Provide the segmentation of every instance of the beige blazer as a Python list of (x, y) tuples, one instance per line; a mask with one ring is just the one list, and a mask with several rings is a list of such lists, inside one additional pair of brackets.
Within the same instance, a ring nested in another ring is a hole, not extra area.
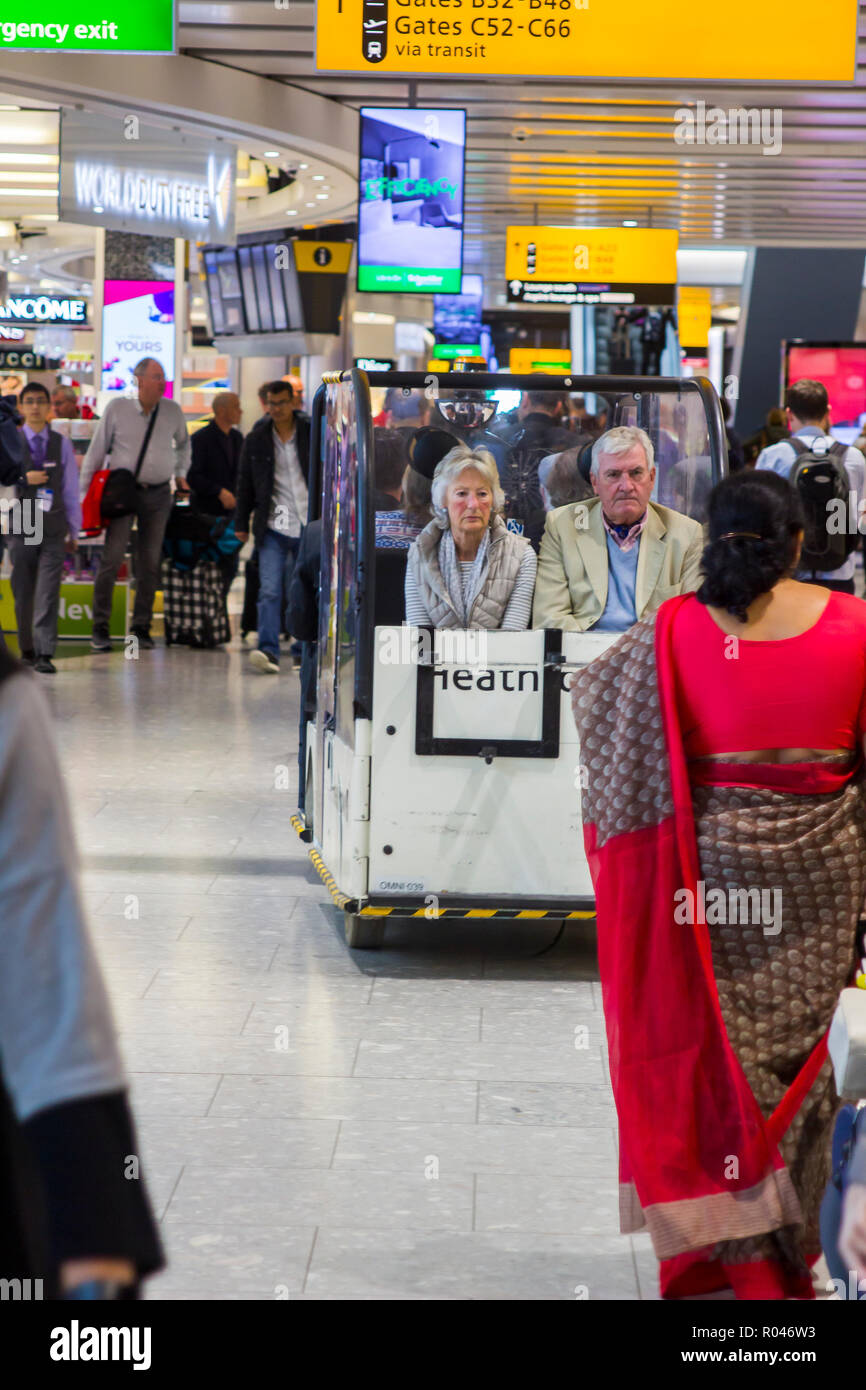
[[(533, 608), (533, 627), (586, 631), (602, 617), (608, 594), (608, 551), (599, 498), (569, 504), (548, 513), (540, 548)], [(694, 591), (700, 585), (700, 562), (703, 549), (703, 530), (699, 522), (671, 509), (651, 502), (647, 524), (641, 535), (636, 578), (636, 611), (638, 619), (655, 611), (668, 597)]]

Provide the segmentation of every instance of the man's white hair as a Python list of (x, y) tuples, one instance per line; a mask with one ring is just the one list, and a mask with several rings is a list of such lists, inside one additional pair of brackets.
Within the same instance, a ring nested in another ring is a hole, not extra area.
[(647, 465), (651, 470), (654, 465), (654, 451), (651, 439), (643, 429), (635, 426), (618, 426), (607, 431), (596, 440), (593, 446), (591, 460), (591, 474), (598, 476), (598, 465), (601, 454), (616, 456), (625, 454), (639, 444), (645, 452)]
[(443, 527), (449, 524), (446, 504), (447, 492), (452, 485), (466, 469), (475, 469), (483, 476), (490, 486), (493, 496), (491, 518), (504, 510), (505, 497), (501, 488), (496, 462), (490, 451), (482, 447), (473, 449), (461, 442), (446, 454), (436, 466), (431, 490), (434, 515)]

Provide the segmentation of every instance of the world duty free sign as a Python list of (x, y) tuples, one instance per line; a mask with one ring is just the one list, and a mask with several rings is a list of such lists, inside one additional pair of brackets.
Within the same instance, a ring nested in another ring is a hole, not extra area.
[(52, 52), (171, 54), (175, 52), (175, 0), (148, 0), (148, 4), (122, 6), (101, 0), (17, 0), (0, 1), (0, 50)]

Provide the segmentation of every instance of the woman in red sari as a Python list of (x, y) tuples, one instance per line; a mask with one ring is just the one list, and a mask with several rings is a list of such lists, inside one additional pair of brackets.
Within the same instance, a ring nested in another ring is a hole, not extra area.
[(620, 1126), (621, 1229), (650, 1231), (660, 1265), (663, 1298), (731, 1291), (740, 1299), (813, 1298), (810, 1268), (819, 1255), (818, 1210), (828, 1174), (830, 1133), (838, 1104), (824, 1040), (839, 994), (855, 973), (857, 925), (866, 890), (866, 801), (862, 753), (866, 724), (866, 602), (794, 579), (804, 523), (797, 495), (787, 480), (764, 471), (743, 473), (719, 483), (711, 498), (703, 583), (697, 594), (670, 599), (573, 681), (573, 703), (589, 785), (584, 801), (584, 834), (597, 897), (599, 955), (613, 1085)]

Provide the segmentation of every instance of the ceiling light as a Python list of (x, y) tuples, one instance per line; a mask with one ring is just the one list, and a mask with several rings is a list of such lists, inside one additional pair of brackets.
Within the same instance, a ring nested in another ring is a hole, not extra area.
[(326, 200), (329, 198), (329, 194), (325, 193), (318, 193), (316, 196), (317, 200)]
[(310, 167), (308, 163), (300, 163), (298, 166), (299, 169), (304, 170)]
[(16, 105), (8, 104), (2, 104), (0, 107), (0, 111), (19, 111), (21, 110), (20, 106)]
[(263, 157), (266, 158), (279, 158), (279, 151), (275, 150), (269, 150), (264, 152)]
[(103, 206), (94, 204), (93, 207), (93, 211), (98, 214), (102, 214), (104, 211)]
[(53, 198), (56, 202), (57, 196), (57, 189), (55, 187), (50, 189), (34, 188), (0, 188), (0, 196), (5, 197), (14, 196), (20, 198)]
[(628, 219), (622, 222), (623, 227), (637, 227), (638, 223), (636, 220)]
[(315, 205), (314, 202), (306, 202), (306, 207), (310, 208), (314, 208)]
[(286, 215), (290, 216), (294, 216), (298, 215), (298, 209), (288, 209)]
[(323, 181), (324, 177), (322, 174), (312, 176), (313, 181)]

